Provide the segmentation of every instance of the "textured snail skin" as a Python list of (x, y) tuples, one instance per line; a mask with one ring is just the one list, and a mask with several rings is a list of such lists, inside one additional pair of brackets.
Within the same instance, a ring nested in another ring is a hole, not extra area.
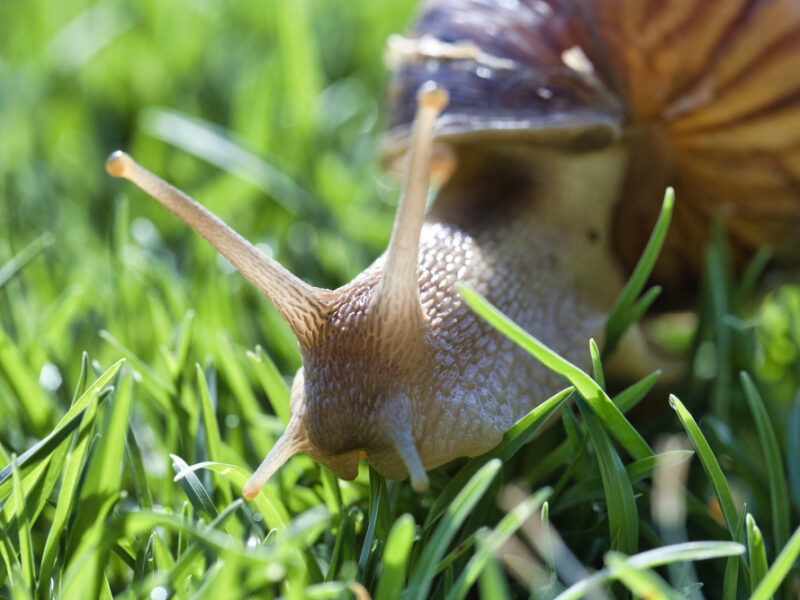
[[(364, 450), (373, 468), (395, 480), (407, 476), (406, 465), (387, 439), (409, 432), (426, 471), (460, 456), (474, 456), (491, 449), (514, 422), (566, 383), (496, 331), (464, 305), (455, 286), (459, 281), (469, 284), (525, 328), (573, 362), (586, 367), (589, 358), (588, 339), (600, 335), (604, 317), (620, 288), (620, 277), (608, 252), (607, 228), (611, 203), (618, 187), (614, 172), (621, 173), (624, 160), (619, 148), (572, 157), (556, 152), (502, 149), (494, 156), (484, 147), (478, 155), (483, 166), (463, 170), (467, 181), (457, 177), (441, 190), (422, 230), (418, 272), (420, 296), (427, 321), (419, 338), (403, 339), (402, 334), (386, 335), (367, 318), (369, 302), (382, 271), (383, 257), (336, 294), (340, 295), (317, 340), (303, 355), (303, 384), (295, 386), (292, 412), (302, 414), (311, 446), (306, 452), (344, 477), (354, 477), (358, 455), (353, 450)], [(587, 208), (582, 200), (590, 189), (594, 204)], [(465, 166), (471, 159), (466, 155), (459, 160)]]

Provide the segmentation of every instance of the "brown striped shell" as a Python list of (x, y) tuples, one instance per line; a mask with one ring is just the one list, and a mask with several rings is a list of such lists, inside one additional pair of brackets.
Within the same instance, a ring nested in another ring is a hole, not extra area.
[(439, 120), (438, 137), (453, 144), (485, 138), (511, 138), (546, 143), (552, 128), (574, 128), (574, 136), (565, 136), (577, 149), (598, 147), (620, 138), (631, 150), (626, 179), (616, 207), (612, 235), (614, 247), (625, 268), (631, 269), (640, 255), (668, 184), (675, 187), (677, 200), (672, 227), (654, 277), (679, 296), (682, 284), (696, 279), (711, 221), (718, 217), (726, 228), (740, 260), (761, 244), (772, 244), (779, 259), (796, 260), (800, 253), (800, 14), (799, 0), (430, 0), (424, 3), (411, 38), (393, 43), (396, 74), (390, 94), (392, 110), (386, 148), (390, 157), (401, 149), (414, 104), (408, 100), (422, 81), (433, 79), (450, 89), (451, 104)]

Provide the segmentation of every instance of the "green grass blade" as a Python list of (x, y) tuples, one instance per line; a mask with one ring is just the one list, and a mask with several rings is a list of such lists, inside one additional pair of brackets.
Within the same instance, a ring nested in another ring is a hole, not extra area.
[(91, 440), (97, 406), (96, 395), (88, 404), (82, 416), (82, 421), (76, 437), (75, 442), (67, 456), (54, 513), (40, 563), (40, 578), (38, 594), (40, 598), (49, 597), (50, 578), (56, 561), (56, 555), (68, 521), (74, 509), (75, 497), (79, 476), (83, 468)]
[(788, 539), (790, 531), (790, 520), (789, 487), (785, 476), (780, 445), (763, 401), (750, 376), (744, 370), (740, 375), (746, 398), (752, 413), (763, 451), (769, 482), (773, 532), (775, 547), (782, 547)]
[(115, 523), (119, 529), (110, 532), (109, 538), (115, 537), (122, 537), (129, 538), (137, 535), (148, 534), (155, 528), (159, 526), (174, 532), (180, 531), (187, 538), (198, 543), (201, 547), (223, 555), (227, 554), (243, 561), (244, 563), (262, 567), (266, 567), (272, 562), (278, 560), (279, 555), (274, 549), (263, 546), (246, 547), (238, 543), (228, 535), (197, 521), (193, 522), (188, 522), (178, 516), (166, 513), (142, 510), (122, 513)]
[(787, 424), (786, 438), (787, 454), (787, 465), (791, 490), (791, 496), (794, 501), (796, 510), (800, 513), (800, 389), (795, 396), (794, 401)]
[(529, 518), (538, 510), (552, 491), (546, 488), (537, 492), (526, 499), (511, 510), (491, 532), (486, 533), (479, 538), (478, 548), (462, 571), (450, 592), (446, 597), (449, 600), (462, 600), (478, 579), (488, 563), (490, 558), (498, 552), (504, 543), (510, 539), (523, 524)]
[(669, 404), (676, 412), (681, 423), (686, 431), (691, 442), (711, 483), (720, 506), (732, 539), (736, 539), (736, 524), (738, 520), (738, 514), (730, 488), (718, 462), (705, 437), (692, 416), (676, 396), (670, 395)]
[(600, 388), (605, 389), (605, 382), (599, 347), (594, 339), (590, 339), (590, 353), (593, 365), (593, 378)]
[[(625, 559), (625, 564), (634, 569), (648, 569), (684, 561), (697, 561), (739, 555), (745, 552), (745, 546), (736, 542), (707, 541), (703, 542), (689, 542), (665, 546), (634, 555)], [(616, 573), (609, 568), (605, 568), (576, 583), (558, 595), (554, 600), (578, 600), (585, 597), (587, 593), (616, 578)]]
[[(26, 471), (22, 478), (26, 499), (26, 513), (30, 526), (34, 526), (38, 517), (48, 500), (49, 496), (56, 484), (65, 460), (68, 449), (66, 441), (54, 448), (52, 452), (39, 463)], [(3, 518), (8, 521), (13, 518), (12, 505), (6, 504), (2, 509)]]
[(382, 558), (383, 566), (377, 586), (375, 600), (396, 600), (400, 598), (400, 592), (403, 587), (415, 533), (415, 524), (413, 516), (407, 513), (400, 516), (395, 522), (387, 538)]
[(588, 429), (595, 451), (605, 494), (611, 541), (611, 547), (631, 555), (637, 549), (639, 533), (638, 529), (639, 521), (633, 487), (621, 460), (599, 419), (582, 400), (578, 398), (577, 403)]
[[(204, 548), (197, 539), (192, 539), (171, 568), (165, 572), (156, 573), (143, 589), (151, 590), (158, 585), (176, 588), (187, 575), (192, 568), (195, 561)], [(237, 499), (218, 513), (218, 517), (206, 526), (205, 531), (211, 531), (218, 530), (224, 526), (227, 521), (244, 503), (244, 499)]]
[(222, 444), (215, 407), (213, 406), (206, 379), (202, 367), (198, 364), (195, 365), (203, 426), (205, 431), (205, 435), (207, 455), (210, 461), (215, 462), (222, 462)]
[(711, 400), (712, 413), (723, 421), (727, 421), (730, 410), (730, 401), (733, 384), (733, 373), (731, 372), (732, 342), (731, 328), (726, 320), (730, 314), (728, 286), (728, 277), (730, 270), (727, 259), (724, 238), (719, 222), (716, 222), (712, 234), (712, 240), (706, 251), (706, 266), (709, 292), (717, 357), (716, 363), (717, 369)]
[(763, 537), (751, 514), (748, 514), (746, 518), (747, 538), (747, 543), (749, 554), (749, 558), (751, 581), (751, 591), (754, 591), (766, 574), (768, 569), (766, 551), (764, 544)]
[[(723, 600), (736, 600), (737, 596), (738, 584), (739, 564), (744, 562), (741, 556), (732, 556), (727, 559), (723, 582)], [(734, 539), (739, 540), (744, 527), (746, 511), (747, 508), (745, 503), (737, 521)]]
[(52, 417), (56, 408), (51, 396), (44, 391), (39, 384), (37, 377), (21, 353), (0, 323), (0, 374), (4, 375), (14, 390), (18, 398), (19, 406), (23, 409), (26, 420), (31, 428), (38, 433), (43, 433), (52, 422)]
[[(41, 461), (48, 460), (50, 456), (55, 450), (78, 426), (82, 419), (82, 412), (92, 398), (94, 394), (98, 394), (98, 404), (103, 402), (111, 391), (102, 389), (119, 368), (123, 360), (114, 365), (95, 382), (68, 411), (53, 430), (45, 437), (19, 456), (17, 462), (24, 476), (32, 469), (41, 466)], [(0, 470), (0, 497), (7, 495), (10, 488), (11, 466), (9, 465)]]
[(614, 574), (616, 579), (625, 585), (636, 598), (646, 598), (650, 600), (679, 600), (686, 597), (671, 588), (668, 584), (655, 573), (648, 569), (634, 569), (626, 562), (627, 556), (614, 552), (609, 552), (605, 557), (605, 563)]
[(175, 567), (175, 560), (170, 550), (164, 541), (158, 533), (154, 532), (155, 534), (153, 538), (153, 559), (155, 568), (159, 570), (168, 571)]
[[(69, 563), (65, 579), (82, 582), (82, 587), (91, 598), (100, 592), (109, 548), (101, 543), (106, 539), (106, 517), (118, 500), (121, 493), (122, 473), (126, 435), (129, 423), (132, 394), (131, 389), (131, 376), (124, 371), (120, 376), (118, 387), (109, 406), (110, 412), (106, 417), (100, 431), (101, 437), (96, 449), (92, 454), (86, 475), (81, 483), (80, 500), (81, 510), (77, 513), (70, 535), (68, 557), (78, 557)], [(65, 594), (72, 593), (66, 587)]]
[(339, 574), (339, 570), (344, 560), (344, 552), (354, 553), (355, 540), (355, 521), (361, 513), (357, 508), (352, 508), (343, 514), (339, 520), (338, 529), (330, 559), (327, 572), (325, 576), (325, 581), (333, 581)]
[(9, 579), (13, 580), (17, 574), (21, 576), (22, 567), (20, 563), (20, 557), (14, 546), (8, 537), (7, 530), (8, 526), (0, 519), (0, 555), (6, 568), (6, 574)]
[[(113, 365), (94, 382), (69, 409), (56, 426), (47, 436), (18, 457), (18, 465), (23, 473), (37, 464), (41, 460), (47, 457), (80, 424), (82, 418), (81, 414), (92, 398), (94, 394), (98, 394), (115, 375), (124, 362), (124, 358)], [(11, 469), (10, 465), (0, 470), (0, 497), (5, 496), (8, 492), (7, 484), (10, 480), (11, 474)], [(107, 393), (99, 395), (98, 403), (105, 399)]]
[(217, 510), (208, 492), (194, 472), (190, 470), (188, 464), (181, 458), (174, 454), (169, 454), (173, 461), (173, 468), (176, 474), (181, 474), (180, 478), (175, 478), (182, 487), (186, 495), (196, 512), (203, 514), (211, 521), (215, 519), (218, 515)]
[[(281, 501), (270, 491), (269, 486), (265, 486), (259, 494), (251, 501), (257, 508), (264, 518), (269, 527), (275, 527), (282, 528), (288, 525), (290, 520), (288, 511)], [(206, 468), (222, 476), (239, 488), (243, 486), (252, 473), (244, 468), (236, 465), (221, 463), (204, 462), (185, 467), (176, 473), (174, 480), (179, 481), (194, 470)]]
[(778, 555), (759, 585), (754, 591), (750, 600), (768, 600), (774, 595), (787, 576), (800, 555), (800, 527), (798, 527)]
[(461, 491), (452, 501), (426, 543), (409, 581), (409, 585), (403, 596), (408, 599), (423, 598), (427, 596), (439, 562), (444, 555), (450, 543), (470, 512), (486, 492), (502, 466), (502, 462), (496, 458), (484, 464), (466, 484)]
[(179, 327), (174, 358), (174, 371), (170, 374), (174, 379), (179, 375), (185, 365), (188, 355), (191, 341), (194, 329), (194, 324), (195, 310), (189, 310), (186, 313)]
[(758, 249), (753, 257), (748, 263), (740, 279), (733, 296), (733, 302), (734, 306), (742, 306), (752, 295), (756, 285), (773, 256), (773, 250), (766, 246)]
[(290, 414), (289, 409), (290, 392), (275, 364), (261, 346), (257, 346), (255, 353), (249, 351), (247, 355), (253, 364), (257, 376), (266, 394), (275, 413), (284, 424), (288, 423)]
[(148, 484), (148, 480), (140, 447), (135, 435), (133, 428), (128, 429), (125, 450), (132, 475), (136, 499), (142, 508), (152, 508), (153, 504), (152, 493)]
[(615, 405), (619, 408), (621, 412), (626, 413), (644, 399), (657, 382), (661, 374), (661, 370), (657, 370), (618, 393), (612, 400)]
[(671, 187), (666, 190), (658, 219), (642, 255), (623, 289), (608, 315), (606, 322), (607, 337), (602, 356), (609, 356), (615, 349), (631, 322), (628, 318), (630, 312), (646, 283), (651, 273), (659, 254), (668, 230), (674, 207), (674, 191)]
[(512, 598), (504, 571), (498, 560), (494, 557), (490, 557), (479, 579), (479, 586), (480, 598), (483, 600), (506, 600)]
[(299, 206), (306, 206), (310, 211), (313, 207), (313, 201), (308, 192), (286, 174), (284, 170), (264, 159), (263, 153), (256, 154), (235, 143), (222, 131), (211, 123), (195, 118), (190, 117), (178, 111), (159, 108), (146, 108), (141, 113), (139, 122), (142, 129), (155, 137), (195, 155), (212, 164), (236, 174), (268, 194), (286, 210), (297, 215)]
[(102, 329), (99, 333), (100, 337), (105, 340), (124, 356), (125, 356), (132, 366), (142, 377), (141, 383), (153, 396), (161, 405), (164, 410), (171, 411), (173, 407), (170, 398), (176, 396), (177, 391), (173, 383), (165, 379), (151, 368), (130, 349), (109, 332)]
[(217, 343), (215, 356), (215, 362), (220, 366), (220, 370), (225, 376), (235, 396), (245, 422), (252, 424), (258, 424), (263, 412), (255, 397), (247, 376), (238, 358), (240, 350), (235, 348), (228, 333), (220, 333), (217, 337)]
[(657, 465), (668, 467), (683, 462), (692, 458), (695, 453), (690, 450), (675, 450), (668, 451), (630, 463), (625, 467), (629, 477), (634, 483), (647, 477), (653, 472)]
[(558, 393), (535, 408), (506, 431), (500, 444), (487, 453), (470, 461), (453, 476), (439, 494), (428, 514), (423, 529), (427, 531), (444, 512), (482, 465), (497, 457), (504, 462), (510, 459), (550, 418), (561, 406), (572, 393), (574, 388), (568, 388)]
[(461, 284), (459, 290), (466, 303), (478, 314), (507, 337), (529, 352), (547, 367), (567, 378), (583, 397), (617, 440), (634, 458), (639, 459), (653, 454), (652, 450), (642, 437), (592, 378), (577, 367), (561, 357), (534, 337), (526, 332), (470, 287)]
[(16, 456), (12, 455), (11, 465), (13, 474), (14, 496), (16, 507), (16, 519), (18, 534), (22, 578), (29, 590), (34, 589), (34, 584), (36, 577), (33, 558), (33, 543), (31, 534), (30, 523), (26, 509), (26, 502), (21, 475), (17, 463)]
[(0, 289), (12, 278), (17, 274), (29, 263), (54, 243), (55, 237), (52, 233), (46, 232), (33, 240), (13, 257), (0, 267)]
[(78, 380), (73, 395), (70, 406), (74, 405), (77, 400), (81, 397), (86, 390), (86, 386), (88, 379), (90, 361), (88, 353), (84, 351), (81, 358), (81, 367)]
[(378, 520), (380, 515), (384, 515), (384, 521), (388, 520), (388, 502), (385, 498), (386, 488), (383, 477), (377, 473), (374, 469), (370, 469), (370, 487), (369, 520), (363, 543), (361, 552), (358, 563), (361, 581), (365, 580), (367, 563), (373, 550), (373, 543), (376, 537), (376, 529), (378, 525)]

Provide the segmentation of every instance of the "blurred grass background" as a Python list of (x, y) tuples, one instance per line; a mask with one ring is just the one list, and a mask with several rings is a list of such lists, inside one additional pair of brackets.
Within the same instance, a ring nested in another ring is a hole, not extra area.
[[(155, 504), (187, 515), (186, 494), (172, 481), (170, 452), (191, 463), (211, 458), (254, 467), (281, 428), (261, 390), (262, 381), (245, 351), (261, 343), (288, 377), (300, 366), (294, 338), (265, 299), (194, 233), (133, 186), (107, 176), (102, 163), (112, 150), (124, 148), (145, 166), (181, 187), (310, 283), (333, 288), (351, 279), (384, 249), (391, 226), (399, 185), (380, 171), (377, 147), (383, 124), (384, 91), (389, 76), (382, 57), (387, 35), (407, 29), (415, 1), (313, 0), (219, 3), (208, 0), (161, 2), (5, 0), (0, 7), (0, 465), (48, 433), (68, 407), (79, 384), (82, 352), (87, 352), (99, 373), (124, 355), (133, 366), (131, 428), (140, 446)], [(777, 431), (792, 491), (792, 524), (800, 511), (800, 398), (800, 287), (784, 284), (763, 298), (729, 272), (720, 242), (708, 253), (708, 283), (695, 315), (662, 326), (661, 336), (688, 356), (686, 377), (670, 385), (706, 429), (737, 495), (762, 522), (771, 560), (777, 551), (768, 523), (774, 518), (758, 437), (737, 375), (740, 368), (756, 374)], [(578, 435), (575, 414), (564, 412), (564, 427), (553, 427), (526, 447), (515, 468), (529, 486), (554, 485), (557, 493), (549, 514), (581, 561), (595, 565), (609, 545), (606, 517), (597, 507), (604, 495), (585, 436)], [(331, 513), (318, 543), (320, 555), (331, 554), (334, 543), (363, 538), (367, 502), (375, 500), (376, 479), (363, 467), (356, 483), (337, 487), (307, 459), (298, 456), (277, 480), (292, 516), (326, 502)], [(694, 534), (725, 539), (707, 477), (695, 466), (690, 481), (695, 500), (689, 518)], [(221, 456), (209, 457), (206, 431), (196, 401), (195, 362), (204, 366), (223, 442)], [(392, 506), (380, 513), (377, 530), (384, 540), (394, 518), (408, 509), (422, 522), (433, 502), (389, 481)], [(681, 426), (665, 403), (665, 388), (656, 388), (656, 416), (637, 423), (647, 440)], [(472, 530), (498, 521), (497, 483), (469, 522), (461, 541), (476, 543)], [(131, 580), (131, 563), (113, 556), (107, 574), (115, 592)], [(639, 487), (645, 546), (659, 543), (647, 515), (649, 491)], [(202, 478), (221, 508), (234, 496), (206, 474)], [(455, 546), (439, 569), (456, 576), (462, 549)], [(48, 535), (47, 518), (32, 527), (37, 557)], [(249, 512), (233, 533), (259, 531)], [(432, 474), (433, 490), (441, 490), (448, 481), (447, 469)], [(340, 557), (339, 580), (359, 571)], [(142, 577), (132, 596), (150, 593)], [(126, 470), (119, 489), (136, 487)]]

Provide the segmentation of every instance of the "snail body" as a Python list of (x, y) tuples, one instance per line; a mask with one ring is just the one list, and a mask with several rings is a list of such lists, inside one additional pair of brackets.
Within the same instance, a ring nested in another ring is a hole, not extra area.
[[(459, 456), (475, 456), (497, 445), (507, 427), (559, 388), (562, 381), (472, 313), (460, 300), (455, 283), (464, 281), (568, 360), (586, 367), (588, 338), (601, 336), (604, 318), (623, 285), (623, 270), (638, 253), (667, 183), (675, 183), (680, 201), (699, 205), (678, 220), (657, 275), (664, 283), (684, 282), (698, 270), (690, 260), (699, 249), (689, 248), (712, 214), (723, 214), (744, 249), (764, 240), (762, 230), (775, 242), (800, 219), (800, 201), (786, 160), (794, 138), (788, 133), (765, 149), (753, 132), (731, 139), (729, 117), (747, 103), (767, 132), (788, 112), (800, 116), (799, 81), (744, 99), (719, 87), (724, 80), (736, 91), (742, 84), (732, 75), (774, 48), (754, 39), (747, 25), (778, 14), (788, 25), (773, 28), (776, 38), (794, 40), (800, 30), (800, 4), (779, 0), (705, 3), (700, 0), (523, 0), (517, 1), (431, 0), (423, 6), (414, 39), (396, 41), (391, 128), (385, 147), (387, 163), (406, 156), (407, 174), (388, 251), (355, 279), (337, 290), (322, 290), (303, 283), (193, 201), (119, 153), (108, 159), (108, 171), (135, 181), (205, 237), (269, 298), (296, 334), (304, 363), (292, 386), (290, 424), (242, 492), (250, 498), (293, 453), (304, 452), (345, 479), (354, 478), (363, 455), (380, 472), (396, 480), (409, 476), (416, 491), (428, 487), (426, 471)], [(453, 166), (428, 214), (424, 216), (429, 174), (443, 147)], [(691, 32), (685, 50), (662, 42), (679, 25)], [(761, 170), (736, 170), (745, 156), (756, 157)], [(761, 194), (757, 211), (744, 198), (744, 192)], [(785, 60), (798, 62), (796, 52), (780, 51), (774, 61)], [(714, 26), (696, 27), (693, 19), (714, 19)]]

